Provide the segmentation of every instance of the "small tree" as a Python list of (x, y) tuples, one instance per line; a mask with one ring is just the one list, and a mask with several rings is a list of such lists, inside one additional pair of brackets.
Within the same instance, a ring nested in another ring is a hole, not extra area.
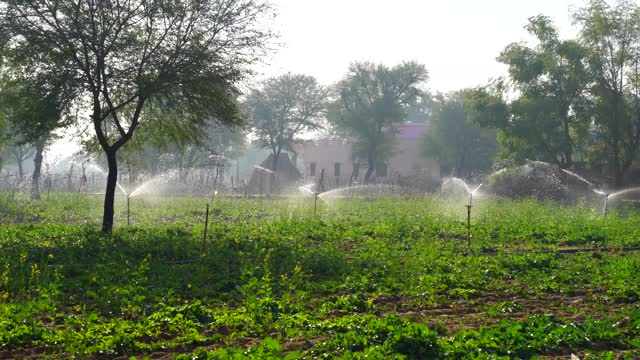
[(55, 131), (69, 125), (69, 117), (64, 116), (63, 110), (67, 105), (66, 101), (70, 98), (70, 91), (61, 87), (62, 82), (58, 79), (50, 79), (51, 83), (37, 82), (19, 83), (5, 77), (0, 95), (0, 104), (5, 117), (10, 121), (13, 143), (9, 149), (16, 159), (19, 167), (19, 178), (23, 178), (22, 162), (33, 156), (34, 170), (31, 179), (31, 198), (35, 200), (40, 198), (39, 188), (44, 151), (48, 144), (56, 138)]
[(479, 125), (472, 123), (464, 107), (464, 92), (460, 91), (445, 95), (441, 95), (436, 97), (431, 124), (431, 129), (426, 135), (423, 141), (423, 154), (437, 159), (443, 169), (459, 177), (468, 177), (475, 171), (484, 171), (490, 169), (498, 149), (498, 144), (496, 140), (496, 131), (491, 129), (482, 129)]
[(71, 75), (65, 82), (79, 89), (74, 105), (87, 111), (97, 140), (107, 158), (108, 170), (102, 228), (103, 232), (111, 232), (113, 227), (114, 199), (118, 170), (116, 154), (132, 137), (136, 129), (164, 128), (174, 137), (197, 137), (205, 119), (213, 117), (227, 123), (241, 122), (235, 101), (235, 84), (248, 72), (248, 68), (264, 51), (270, 33), (260, 29), (259, 19), (270, 11), (270, 6), (258, 0), (208, 0), (196, 1), (132, 0), (128, 1), (36, 0), (13, 1), (3, 0), (0, 5), (3, 9), (2, 26), (10, 35), (15, 56), (31, 59), (37, 66), (21, 71), (22, 76), (53, 76), (63, 68)]
[(408, 109), (416, 105), (416, 99), (425, 92), (420, 88), (428, 80), (428, 74), (424, 65), (413, 62), (406, 62), (391, 68), (366, 62), (362, 63), (356, 62), (351, 65), (347, 74), (337, 85), (337, 92), (338, 100), (333, 104), (329, 119), (339, 131), (356, 138), (356, 148), (364, 149), (367, 159), (368, 167), (365, 177), (365, 184), (369, 181), (376, 167), (383, 156), (391, 148), (389, 139), (384, 130), (387, 129), (387, 135), (392, 131), (392, 125), (405, 121)]
[(249, 115), (252, 120), (253, 127), (256, 136), (261, 146), (270, 150), (272, 154), (271, 170), (276, 171), (278, 160), (282, 151), (291, 148), (293, 143), (297, 141), (300, 134), (306, 131), (321, 129), (326, 109), (328, 89), (318, 84), (314, 77), (298, 74), (288, 74), (268, 79), (262, 83), (259, 89), (254, 90), (248, 95), (245, 103)]

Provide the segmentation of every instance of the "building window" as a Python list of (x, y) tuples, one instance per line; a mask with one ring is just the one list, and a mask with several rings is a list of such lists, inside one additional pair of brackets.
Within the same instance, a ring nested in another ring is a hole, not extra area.
[(341, 168), (341, 164), (337, 162), (334, 165), (334, 175), (335, 177), (339, 177), (340, 176)]
[(381, 163), (377, 165), (376, 170), (376, 176), (381, 177), (387, 177), (387, 168), (386, 164), (382, 163)]
[(316, 163), (311, 161), (310, 166), (309, 176), (313, 177), (316, 176)]

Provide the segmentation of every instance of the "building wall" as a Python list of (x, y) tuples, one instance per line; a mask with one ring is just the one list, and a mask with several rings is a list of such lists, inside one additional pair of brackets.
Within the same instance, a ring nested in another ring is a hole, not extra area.
[(420, 123), (408, 123), (397, 126), (397, 133), (392, 153), (387, 163), (387, 178), (393, 178), (399, 176), (411, 176), (418, 175), (427, 176), (434, 179), (440, 179), (440, 168), (439, 164), (436, 160), (425, 158), (422, 154), (422, 142), (425, 135), (430, 128), (428, 124)]
[[(353, 169), (352, 150), (352, 144), (349, 140), (343, 139), (324, 139), (316, 141), (306, 141), (298, 147), (298, 153), (304, 160), (304, 171), (303, 178), (309, 182), (316, 182), (324, 168), (325, 180), (330, 183), (340, 186), (345, 185), (349, 182)], [(340, 163), (340, 174), (336, 177), (335, 170), (335, 164)], [(312, 164), (315, 164), (315, 174), (312, 174)]]
[[(325, 181), (330, 187), (347, 186), (353, 173), (353, 166), (352, 143), (350, 139), (336, 138), (313, 141), (307, 141), (297, 147), (297, 151), (304, 161), (304, 171), (303, 178), (307, 183), (317, 182), (323, 168), (325, 172)], [(399, 176), (422, 176), (437, 180), (440, 178), (440, 168), (438, 162), (432, 159), (425, 159), (421, 154), (421, 142), (429, 126), (423, 123), (409, 123), (399, 125), (396, 129), (397, 133), (391, 157), (387, 162), (387, 172), (386, 177), (376, 176), (381, 181), (393, 181)], [(363, 178), (366, 172), (366, 163), (360, 163), (359, 179)], [(335, 175), (335, 163), (340, 163), (340, 176)], [(316, 172), (312, 174), (312, 164), (315, 164)]]

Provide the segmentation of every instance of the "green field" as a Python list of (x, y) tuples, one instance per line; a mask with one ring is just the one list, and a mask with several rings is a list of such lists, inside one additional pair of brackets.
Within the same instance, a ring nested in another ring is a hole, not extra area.
[(79, 358), (280, 359), (364, 359), (567, 359), (572, 352), (582, 359), (640, 359), (640, 238), (640, 211), (616, 209), (604, 220), (597, 205), (572, 206), (528, 200), (478, 199), (473, 209), (471, 247), (467, 245), (466, 210), (462, 204), (438, 198), (389, 196), (372, 199), (353, 198), (319, 203), (316, 216), (310, 199), (245, 199), (217, 198), (212, 202), (207, 242), (203, 243), (206, 198), (131, 198), (130, 228), (126, 226), (125, 198), (116, 201), (116, 229), (111, 236), (100, 235), (101, 196), (53, 193), (48, 201), (30, 202), (25, 194), (0, 194), (0, 344), (0, 358)]

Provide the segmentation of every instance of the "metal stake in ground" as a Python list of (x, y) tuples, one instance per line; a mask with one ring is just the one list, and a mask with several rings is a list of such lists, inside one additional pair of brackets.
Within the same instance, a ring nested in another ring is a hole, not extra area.
[(468, 247), (470, 247), (471, 243), (471, 212), (472, 206), (470, 203), (469, 205), (465, 205), (467, 209), (467, 233)]
[(207, 251), (206, 250), (206, 246), (207, 234), (208, 227), (209, 209), (209, 204), (207, 204), (206, 207), (205, 223), (204, 227), (203, 246), (203, 252)]
[(316, 192), (314, 192), (314, 218), (316, 215), (317, 211), (317, 207), (318, 193)]
[(50, 192), (53, 180), (50, 174), (49, 173), (47, 180), (48, 178), (47, 185), (47, 194), (46, 201), (50, 200), (49, 199)]

